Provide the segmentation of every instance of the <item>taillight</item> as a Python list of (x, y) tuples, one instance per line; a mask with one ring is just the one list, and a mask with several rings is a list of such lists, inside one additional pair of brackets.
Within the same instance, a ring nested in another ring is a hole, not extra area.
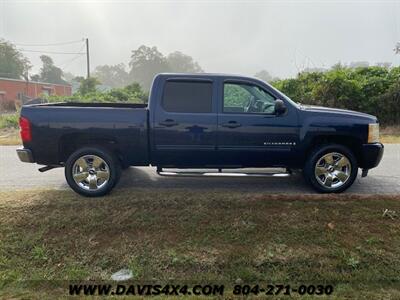
[(23, 142), (29, 142), (32, 140), (31, 129), (31, 125), (29, 120), (28, 119), (24, 117), (20, 117), (19, 121), (20, 129), (20, 135)]

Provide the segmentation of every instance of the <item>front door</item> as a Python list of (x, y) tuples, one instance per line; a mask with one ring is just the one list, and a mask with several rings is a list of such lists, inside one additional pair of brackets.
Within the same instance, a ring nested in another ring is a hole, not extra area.
[(290, 165), (293, 158), (293, 150), (298, 140), (297, 114), (292, 107), (289, 107), (286, 113), (282, 115), (275, 114), (275, 104), (276, 96), (266, 88), (254, 83), (232, 80), (225, 80), (221, 85), (219, 112), (218, 119), (218, 134), (217, 143), (219, 158), (222, 164), (226, 165), (243, 167), (260, 166), (283, 166)]
[(215, 101), (216, 97), (216, 91), (212, 80), (196, 79), (181, 79), (168, 79), (164, 82), (162, 94), (158, 100), (160, 104), (156, 108), (153, 127), (153, 139), (154, 143), (153, 162), (159, 166), (188, 167), (205, 166), (214, 165), (216, 161), (216, 140), (217, 118)]

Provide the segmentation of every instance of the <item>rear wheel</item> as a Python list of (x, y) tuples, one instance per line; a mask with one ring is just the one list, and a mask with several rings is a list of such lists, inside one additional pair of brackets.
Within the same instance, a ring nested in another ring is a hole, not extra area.
[(85, 147), (74, 152), (68, 159), (65, 166), (65, 177), (70, 187), (76, 192), (84, 196), (93, 197), (102, 196), (110, 192), (119, 180), (121, 173), (120, 165), (117, 159), (110, 153), (107, 150), (100, 148)]
[(318, 147), (310, 154), (303, 171), (305, 178), (315, 190), (325, 193), (339, 193), (345, 190), (353, 184), (358, 172), (358, 166), (357, 161), (352, 151), (343, 145), (331, 144), (327, 145), (323, 145)]

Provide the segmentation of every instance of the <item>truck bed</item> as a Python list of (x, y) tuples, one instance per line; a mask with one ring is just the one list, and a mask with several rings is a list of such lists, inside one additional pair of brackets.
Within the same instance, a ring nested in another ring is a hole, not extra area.
[(21, 116), (27, 118), (31, 124), (32, 132), (32, 141), (26, 147), (30, 148), (36, 163), (49, 165), (64, 163), (76, 144), (81, 143), (90, 143), (97, 140), (107, 141), (117, 152), (121, 153), (121, 157), (126, 164), (148, 164), (148, 113), (147, 104), (103, 103), (53, 103), (22, 106)]

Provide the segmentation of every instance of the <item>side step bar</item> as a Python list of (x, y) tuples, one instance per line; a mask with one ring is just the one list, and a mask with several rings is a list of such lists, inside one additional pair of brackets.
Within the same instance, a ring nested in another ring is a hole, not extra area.
[(45, 172), (55, 168), (62, 167), (59, 165), (48, 165), (43, 167), (42, 167), (38, 169), (40, 173), (41, 172)]
[(292, 175), (289, 173), (250, 173), (228, 172), (190, 172), (180, 171), (176, 172), (168, 171), (159, 170), (161, 171), (157, 171), (158, 175), (163, 176), (187, 177), (288, 177)]

